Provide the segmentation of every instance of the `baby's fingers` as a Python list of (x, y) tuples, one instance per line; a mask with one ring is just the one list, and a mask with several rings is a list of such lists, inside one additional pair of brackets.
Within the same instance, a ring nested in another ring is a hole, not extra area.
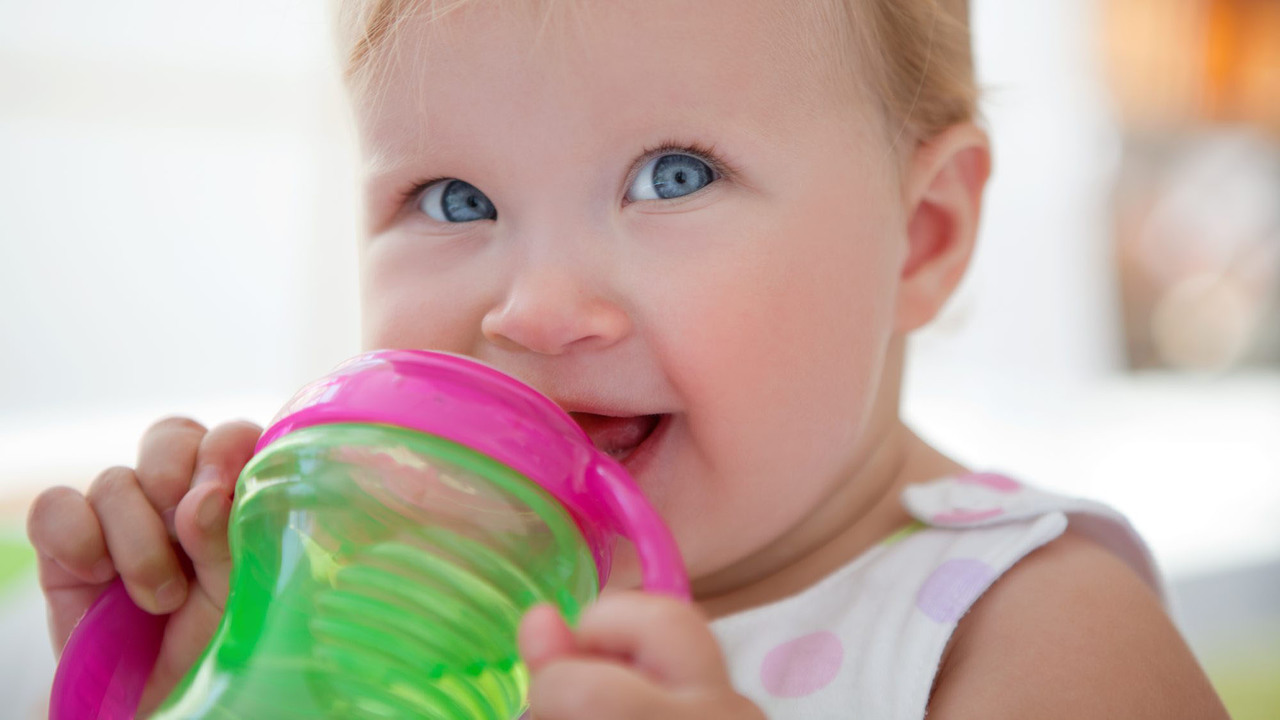
[(39, 581), (49, 603), (49, 627), (55, 651), (60, 651), (74, 626), (108, 581), (114, 578), (116, 573), (107, 551), (106, 543), (96, 516), (83, 495), (70, 487), (54, 487), (40, 494), (31, 505), (27, 520), (27, 534), (37, 554)]
[(125, 467), (113, 467), (103, 472), (91, 485), (86, 498), (98, 518), (109, 554), (131, 597), (139, 607), (156, 614), (172, 612), (184, 602), (187, 589), (187, 580), (171, 544), (164, 524), (144, 493), (137, 477), (132, 469)]
[(185, 552), (191, 558), (198, 582), (218, 608), (224, 607), (227, 594), (231, 563), (227, 538), (228, 522), (236, 480), (250, 458), (263, 429), (248, 421), (237, 421), (218, 426), (204, 436), (199, 446), (195, 462), (196, 474), (190, 491), (178, 506), (175, 521), (177, 535)]
[(612, 662), (577, 658), (562, 658), (549, 663), (538, 672), (530, 686), (529, 697), (530, 713), (535, 720), (634, 720), (672, 717), (672, 704), (654, 683), (623, 665)]
[(30, 506), (27, 522), (28, 536), (40, 559), (51, 561), (49, 576), (41, 575), (41, 584), (46, 588), (61, 588), (77, 584), (102, 584), (114, 578), (115, 573), (98, 520), (84, 496), (78, 491), (69, 487), (55, 487), (41, 493)]
[(176, 538), (174, 519), (176, 508), (191, 487), (198, 450), (207, 431), (203, 425), (189, 418), (175, 416), (162, 419), (149, 427), (139, 443), (136, 476), (144, 494), (163, 522), (170, 536)]
[(630, 659), (634, 666), (651, 678), (668, 687), (727, 687), (729, 680), (722, 653), (704, 615), (692, 604), (669, 596), (635, 591), (626, 591), (605, 595), (583, 613), (575, 633), (581, 648), (590, 653)]

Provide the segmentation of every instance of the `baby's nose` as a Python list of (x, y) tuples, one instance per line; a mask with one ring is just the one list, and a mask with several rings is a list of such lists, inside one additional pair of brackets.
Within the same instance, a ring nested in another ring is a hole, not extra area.
[(483, 316), (481, 329), (486, 339), (501, 348), (511, 351), (529, 351), (546, 355), (559, 355), (574, 349), (605, 349), (630, 334), (632, 325), (630, 316), (617, 302), (585, 279), (577, 277), (572, 269), (544, 267), (521, 274), (515, 278), (505, 296)]

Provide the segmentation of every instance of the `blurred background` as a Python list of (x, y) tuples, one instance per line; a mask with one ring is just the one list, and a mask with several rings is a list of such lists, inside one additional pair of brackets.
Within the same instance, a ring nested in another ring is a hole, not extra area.
[[(978, 253), (960, 292), (937, 321), (913, 340), (904, 411), (917, 430), (969, 465), (1005, 471), (1058, 491), (1100, 498), (1130, 516), (1172, 582), (1175, 617), (1237, 718), (1280, 718), (1280, 0), (973, 0), (973, 26), (986, 120), (995, 141), (995, 166)], [(137, 440), (149, 424), (165, 414), (188, 414), (209, 425), (244, 417), (264, 425), (296, 388), (359, 350), (354, 139), (339, 86), (324, 3), (313, 0), (227, 0), (209, 3), (0, 0), (0, 648), (2, 716), (40, 718), (53, 663), (23, 524), (29, 500), (54, 483), (85, 487), (104, 467), (133, 463)]]

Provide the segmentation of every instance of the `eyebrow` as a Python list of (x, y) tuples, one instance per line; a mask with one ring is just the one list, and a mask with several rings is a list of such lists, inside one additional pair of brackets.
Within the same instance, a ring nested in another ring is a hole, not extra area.
[(366, 180), (376, 182), (388, 176), (402, 174), (408, 166), (420, 164), (424, 157), (438, 157), (450, 146), (435, 133), (424, 132), (429, 122), (425, 117), (414, 117), (412, 139), (406, 143), (399, 142), (411, 129), (401, 125), (404, 119), (374, 130), (375, 132), (361, 148), (362, 162), (360, 169)]
[(390, 176), (399, 174), (404, 168), (414, 163), (413, 157), (400, 155), (396, 156), (382, 150), (378, 150), (370, 154), (361, 166), (362, 175), (366, 184), (375, 184)]
[(411, 168), (422, 165), (422, 155), (434, 152), (440, 145), (435, 143), (430, 143), (413, 152), (393, 153), (381, 148), (368, 153), (363, 163), (359, 165), (359, 186), (366, 212), (370, 212), (370, 220), (382, 217), (383, 212), (397, 204), (402, 199), (396, 196), (402, 188), (415, 179), (422, 179), (420, 171), (409, 172)]

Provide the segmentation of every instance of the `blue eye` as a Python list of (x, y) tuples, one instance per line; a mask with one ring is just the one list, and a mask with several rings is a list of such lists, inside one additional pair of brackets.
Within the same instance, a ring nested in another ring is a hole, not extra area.
[(441, 222), (460, 223), (489, 219), (494, 220), (497, 216), (496, 210), (490, 200), (475, 187), (463, 181), (454, 179), (444, 179), (432, 183), (425, 188), (418, 203), (419, 209), (430, 217)]
[(627, 193), (627, 200), (671, 199), (685, 196), (702, 189), (716, 179), (715, 171), (705, 162), (691, 155), (681, 153), (661, 155), (652, 159), (640, 170)]

